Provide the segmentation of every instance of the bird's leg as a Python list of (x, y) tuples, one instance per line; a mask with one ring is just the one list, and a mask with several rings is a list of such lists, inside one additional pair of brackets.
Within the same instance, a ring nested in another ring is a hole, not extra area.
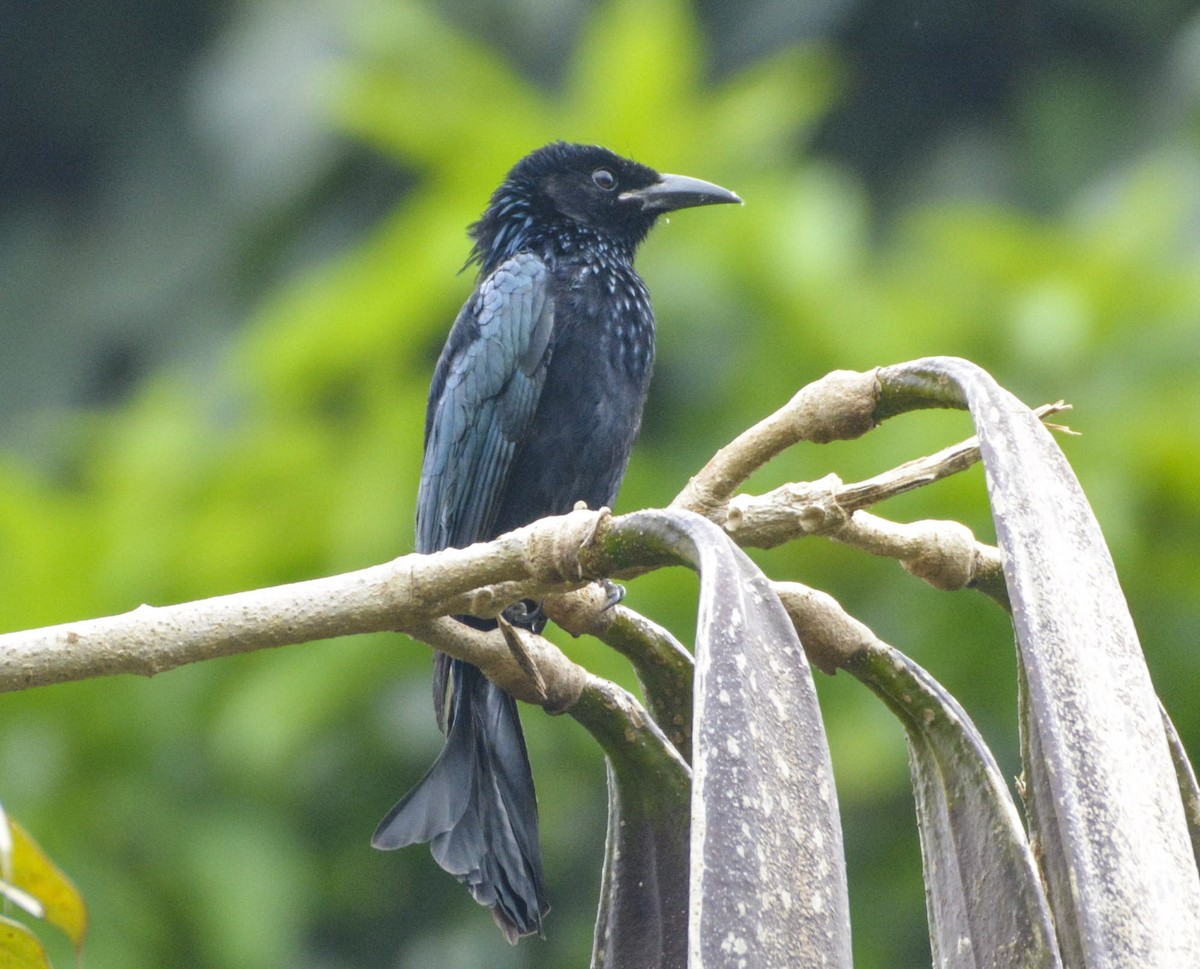
[(615, 606), (623, 600), (626, 594), (626, 588), (608, 578), (604, 578), (598, 583), (606, 594), (606, 601), (600, 612), (607, 611)]

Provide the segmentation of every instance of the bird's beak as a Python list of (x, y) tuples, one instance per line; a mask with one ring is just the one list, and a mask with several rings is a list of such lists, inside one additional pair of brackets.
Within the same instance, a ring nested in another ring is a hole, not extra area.
[(687, 176), (663, 174), (657, 182), (647, 187), (622, 193), (618, 198), (622, 201), (638, 201), (644, 211), (663, 212), (704, 205), (730, 203), (742, 203), (740, 197), (733, 192), (709, 182)]

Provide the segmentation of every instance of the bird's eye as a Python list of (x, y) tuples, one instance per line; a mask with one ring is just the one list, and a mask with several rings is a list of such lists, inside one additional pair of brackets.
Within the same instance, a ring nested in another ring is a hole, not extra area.
[(592, 174), (592, 180), (596, 186), (605, 191), (611, 191), (616, 185), (616, 179), (612, 173), (604, 168), (595, 170)]

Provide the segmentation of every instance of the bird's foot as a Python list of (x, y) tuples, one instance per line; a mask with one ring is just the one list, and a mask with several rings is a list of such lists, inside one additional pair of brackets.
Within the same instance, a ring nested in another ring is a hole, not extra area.
[(600, 580), (599, 584), (606, 594), (606, 601), (600, 612), (605, 612), (611, 609), (622, 601), (626, 594), (626, 587), (616, 583), (609, 579), (605, 579)]
[(522, 600), (507, 607), (502, 614), (505, 619), (513, 625), (540, 634), (545, 627), (548, 620), (542, 608), (541, 604), (532, 600)]

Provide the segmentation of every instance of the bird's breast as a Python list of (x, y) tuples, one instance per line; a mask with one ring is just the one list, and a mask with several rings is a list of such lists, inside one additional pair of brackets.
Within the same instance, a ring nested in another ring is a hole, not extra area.
[(633, 270), (589, 263), (578, 270), (570, 282), (570, 301), (574, 310), (572, 327), (559, 335), (564, 343), (579, 344), (590, 359), (592, 367), (606, 367), (612, 370), (614, 378), (644, 388), (652, 372), (655, 352), (655, 322), (648, 291), (642, 279)]

